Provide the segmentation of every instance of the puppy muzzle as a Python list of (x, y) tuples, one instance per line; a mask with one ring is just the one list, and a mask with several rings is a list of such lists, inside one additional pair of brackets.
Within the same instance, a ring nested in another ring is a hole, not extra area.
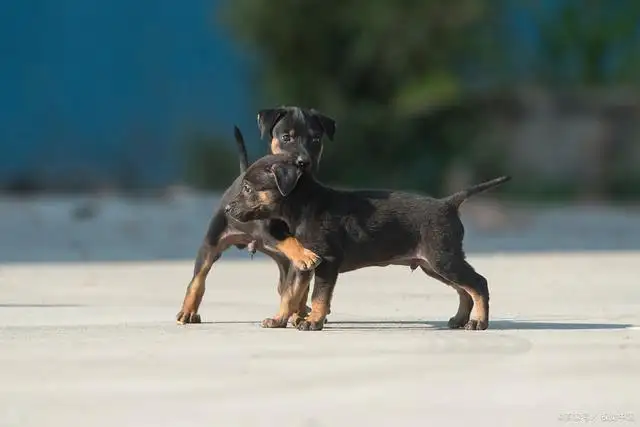
[(242, 211), (232, 204), (227, 204), (224, 208), (225, 214), (231, 218), (239, 222), (247, 222), (253, 220), (253, 212), (249, 211)]
[(296, 160), (296, 165), (299, 169), (304, 170), (308, 168), (311, 163), (311, 158), (307, 155), (299, 155)]

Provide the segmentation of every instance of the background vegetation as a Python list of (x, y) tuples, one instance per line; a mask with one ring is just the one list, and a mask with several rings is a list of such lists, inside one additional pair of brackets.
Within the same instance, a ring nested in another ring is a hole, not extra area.
[[(316, 107), (338, 120), (336, 142), (326, 144), (321, 174), (325, 181), (354, 186), (382, 186), (440, 192), (449, 175), (460, 164), (475, 180), (502, 173), (508, 160), (500, 146), (486, 137), (487, 110), (510, 110), (510, 96), (520, 88), (534, 86), (538, 90), (554, 92), (628, 89), (637, 87), (640, 69), (640, 2), (629, 0), (598, 0), (543, 2), (520, 0), (444, 0), (365, 1), (233, 0), (226, 3), (218, 18), (246, 48), (259, 58), (259, 72), (255, 73), (256, 106), (292, 104)], [(511, 42), (508, 29), (516, 12), (524, 16), (533, 27), (536, 42), (529, 55), (519, 55), (519, 63), (513, 60), (513, 49), (527, 49)], [(554, 192), (571, 193), (571, 188), (558, 190), (558, 183), (541, 192), (530, 189), (529, 194), (543, 197)], [(220, 184), (219, 178), (196, 172), (202, 186)], [(627, 192), (638, 194), (639, 188), (633, 186)]]

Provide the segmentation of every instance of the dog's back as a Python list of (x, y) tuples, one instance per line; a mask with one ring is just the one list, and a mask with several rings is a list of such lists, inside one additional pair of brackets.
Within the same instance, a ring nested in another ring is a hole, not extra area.
[[(329, 242), (333, 242), (343, 257), (341, 272), (349, 271), (371, 265), (409, 264), (409, 260), (423, 236), (439, 231), (461, 233), (462, 224), (457, 214), (457, 209), (453, 208), (440, 199), (404, 192), (381, 190), (343, 190), (329, 189), (325, 187), (327, 191), (314, 203), (314, 219), (305, 227), (310, 227), (309, 232), (324, 234)], [(448, 217), (447, 221), (442, 220), (443, 216)]]

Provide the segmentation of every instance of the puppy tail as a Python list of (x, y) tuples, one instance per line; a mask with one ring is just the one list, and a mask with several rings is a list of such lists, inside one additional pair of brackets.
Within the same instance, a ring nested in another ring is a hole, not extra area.
[(236, 143), (238, 147), (240, 159), (240, 174), (244, 173), (248, 167), (248, 157), (244, 140), (243, 136), (241, 132), (237, 126), (234, 126), (234, 135)]
[(456, 208), (457, 208), (465, 201), (472, 196), (476, 194), (480, 193), (497, 186), (510, 180), (511, 180), (511, 176), (503, 176), (487, 181), (468, 188), (448, 196), (445, 200), (446, 203)]

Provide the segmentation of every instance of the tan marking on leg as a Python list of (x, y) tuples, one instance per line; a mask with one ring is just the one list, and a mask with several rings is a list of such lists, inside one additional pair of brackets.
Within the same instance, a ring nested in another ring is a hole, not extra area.
[(277, 138), (274, 137), (271, 142), (271, 146), (270, 146), (272, 155), (273, 154), (278, 154), (282, 152), (282, 150), (280, 142)]
[(289, 318), (293, 316), (299, 308), (301, 304), (305, 304), (308, 291), (309, 280), (301, 280), (298, 277), (295, 281), (282, 290), (280, 305), (278, 312), (273, 318), (268, 318), (263, 320), (262, 325), (263, 327), (272, 328), (281, 328), (286, 327)]
[(311, 313), (307, 316), (306, 320), (310, 322), (318, 323), (322, 324), (330, 311), (329, 303), (323, 299), (317, 298), (312, 301)]
[[(467, 325), (467, 329), (478, 329), (482, 330), (487, 329), (488, 325), (489, 309), (489, 304), (488, 297), (484, 297), (475, 289), (471, 287), (465, 286), (461, 286), (471, 297), (473, 301), (473, 315), (471, 316), (471, 320)], [(476, 324), (474, 328), (470, 327), (471, 321)]]
[(457, 286), (453, 286), (456, 290), (459, 296), (459, 304), (457, 312), (453, 317), (449, 319), (448, 326), (453, 329), (464, 328), (470, 317), (470, 314), (473, 308), (474, 303), (472, 298), (467, 291), (461, 288)]
[(180, 316), (177, 320), (178, 324), (193, 323), (199, 323), (197, 322), (191, 322), (191, 318), (195, 319), (205, 291), (205, 281), (213, 263), (210, 254), (205, 259), (202, 266), (198, 272), (193, 278), (188, 287), (183, 303)]
[(298, 308), (300, 299), (300, 292), (298, 288), (298, 283), (294, 283), (292, 287), (291, 285), (282, 295), (279, 309), (278, 313), (276, 317), (282, 318), (286, 325), (286, 323), (291, 315), (295, 313)]
[(290, 320), (292, 325), (295, 327), (309, 315), (310, 309), (307, 305), (308, 296), (310, 287), (310, 284), (312, 276), (310, 274), (308, 277), (303, 279), (305, 280), (301, 280), (300, 289), (303, 289), (300, 296), (298, 306), (296, 312), (292, 314)]
[(276, 244), (277, 249), (290, 259), (296, 268), (303, 271), (307, 271), (317, 267), (321, 260), (321, 258), (313, 252), (307, 249), (294, 237), (288, 237)]
[(311, 310), (309, 306), (307, 306), (308, 297), (310, 285), (310, 281), (311, 277), (310, 276), (309, 280), (304, 281), (306, 282), (305, 290), (301, 296), (300, 299), (297, 311), (297, 313), (301, 315), (303, 318), (307, 316)]

